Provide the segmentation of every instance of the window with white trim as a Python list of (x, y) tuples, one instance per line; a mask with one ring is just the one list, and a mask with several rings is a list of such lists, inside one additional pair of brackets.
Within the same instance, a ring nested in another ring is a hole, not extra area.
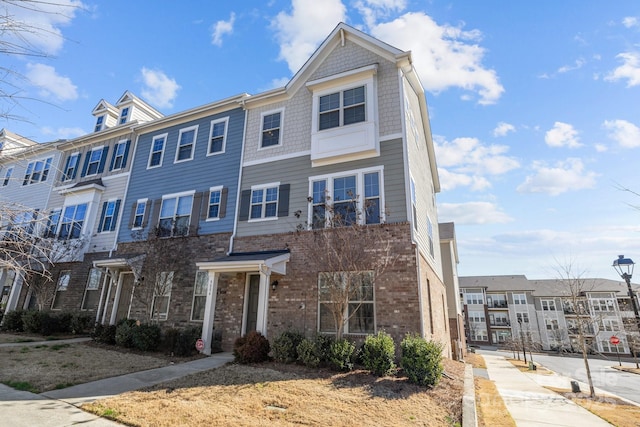
[(434, 246), (434, 231), (433, 224), (430, 218), (430, 217), (427, 216), (427, 234), (429, 253), (431, 257), (435, 257)]
[(147, 207), (148, 202), (147, 198), (143, 200), (138, 200), (136, 204), (135, 209), (134, 217), (132, 227), (133, 229), (137, 229), (142, 228)]
[(96, 120), (96, 124), (94, 128), (94, 131), (97, 132), (101, 131), (103, 127), (104, 121), (104, 115), (102, 116), (98, 116)]
[(76, 239), (81, 237), (83, 227), (88, 206), (88, 204), (84, 203), (65, 207), (60, 221), (59, 231), (57, 234), (59, 240)]
[(203, 321), (204, 319), (206, 300), (207, 296), (208, 278), (208, 273), (205, 271), (198, 271), (196, 275), (194, 287), (194, 292), (192, 306), (191, 321)]
[(56, 292), (54, 296), (54, 300), (52, 302), (52, 310), (59, 310), (62, 308), (64, 300), (64, 292), (67, 291), (70, 280), (71, 273), (68, 269), (60, 272), (56, 286)]
[(283, 110), (262, 115), (261, 141), (260, 146), (261, 148), (265, 148), (273, 146), (281, 145), (281, 136), (282, 120)]
[(602, 331), (619, 331), (620, 327), (619, 322), (615, 319), (602, 319), (601, 325)]
[(611, 353), (623, 353), (625, 352), (623, 340), (621, 338), (619, 344), (615, 345), (610, 343), (609, 339), (604, 339), (600, 341), (602, 347), (602, 351), (604, 352)]
[(554, 319), (545, 319), (545, 321), (546, 329), (551, 331), (552, 330), (558, 330), (559, 328), (558, 320)]
[(156, 276), (156, 281), (154, 285), (154, 291), (151, 310), (152, 312), (152, 318), (155, 320), (167, 320), (174, 272), (170, 271), (171, 272), (158, 272)]
[(516, 319), (518, 322), (519, 323), (529, 323), (529, 318), (528, 313), (516, 313)]
[(121, 112), (119, 122), (119, 124), (123, 124), (127, 122), (128, 120), (130, 109), (129, 107), (126, 107), (121, 110)]
[(556, 309), (555, 300), (548, 300), (542, 299), (541, 302), (542, 310), (545, 311), (556, 311)]
[(195, 147), (198, 125), (184, 128), (179, 131), (178, 142), (176, 152), (175, 163), (179, 162), (191, 160), (193, 159)]
[(118, 142), (115, 146), (113, 156), (111, 163), (110, 170), (120, 170), (126, 166), (126, 160), (128, 152), (129, 142), (130, 141), (124, 140)]
[(23, 185), (33, 184), (38, 182), (42, 182), (46, 181), (51, 165), (52, 161), (52, 157), (41, 160), (29, 162), (26, 169), (25, 176), (23, 181)]
[(209, 139), (208, 155), (220, 154), (225, 152), (226, 140), (228, 117), (226, 118), (212, 121), (211, 124)]
[(513, 303), (516, 305), (523, 305), (527, 304), (526, 299), (526, 294), (518, 294), (514, 293), (513, 296)]
[(465, 303), (468, 305), (484, 305), (484, 295), (480, 292), (465, 292)]
[(98, 233), (112, 231), (116, 230), (115, 229), (118, 215), (121, 202), (120, 200), (111, 200), (103, 203), (102, 211), (100, 220), (98, 228)]
[(7, 186), (10, 181), (14, 168), (15, 167), (9, 167), (6, 171), (5, 173), (4, 180), (2, 185), (5, 186)]
[(91, 268), (88, 278), (81, 308), (83, 310), (93, 310), (97, 307), (99, 300), (99, 290), (102, 277), (102, 271), (97, 268)]
[(63, 172), (63, 176), (62, 180), (65, 181), (70, 180), (75, 178), (77, 173), (80, 157), (80, 153), (74, 153), (69, 155), (66, 162), (65, 168)]
[(278, 205), (279, 183), (275, 183), (251, 188), (251, 199), (249, 220), (256, 219), (277, 218), (278, 210)]
[(310, 203), (308, 215), (308, 224), (314, 229), (332, 226), (350, 225), (355, 223), (364, 224), (376, 224), (382, 222), (382, 169), (364, 169), (325, 176), (310, 177)]
[(590, 301), (592, 305), (594, 311), (599, 312), (606, 312), (615, 311), (615, 301), (610, 298), (602, 298), (598, 299), (591, 299)]
[(164, 134), (155, 136), (152, 140), (151, 147), (147, 169), (148, 168), (158, 167), (162, 165), (164, 150), (168, 134)]
[[(346, 320), (344, 327), (344, 334), (368, 334), (375, 333), (375, 295), (373, 283), (373, 272), (366, 271), (358, 272), (338, 272), (332, 273), (324, 272), (318, 274), (319, 304), (319, 311), (318, 332), (336, 333), (336, 326), (333, 316), (335, 311), (344, 307), (345, 311), (342, 318)], [(345, 306), (342, 297), (348, 297), (348, 302)]]
[(366, 121), (365, 90), (365, 86), (359, 86), (357, 87), (324, 95), (319, 97), (319, 111), (318, 130), (324, 130)]
[(55, 209), (50, 212), (48, 219), (47, 224), (45, 231), (44, 237), (51, 238), (55, 237), (57, 232), (60, 219), (62, 213), (62, 209)]
[(471, 340), (474, 341), (488, 341), (488, 334), (486, 328), (473, 328), (471, 332)]
[(221, 185), (217, 187), (211, 187), (209, 193), (208, 203), (207, 208), (207, 219), (216, 219), (220, 218), (221, 205), (222, 201), (222, 192), (223, 188)]
[(102, 157), (104, 153), (104, 147), (96, 147), (91, 150), (87, 155), (89, 157), (85, 172), (83, 176), (87, 176), (96, 175), (99, 171), (99, 167), (102, 161)]
[(485, 315), (484, 312), (476, 311), (470, 311), (468, 314), (469, 320), (470, 322), (477, 323), (485, 323), (486, 321)]
[(193, 194), (171, 197), (163, 197), (160, 212), (158, 227), (158, 236), (163, 237), (184, 236), (188, 235), (192, 208), (193, 204)]

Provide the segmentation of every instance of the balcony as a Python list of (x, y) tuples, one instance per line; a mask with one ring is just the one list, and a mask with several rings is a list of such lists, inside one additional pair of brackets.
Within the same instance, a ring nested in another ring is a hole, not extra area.
[(501, 309), (507, 309), (508, 307), (507, 302), (505, 301), (495, 301), (488, 304), (488, 308)]
[(511, 326), (510, 321), (506, 320), (496, 320), (492, 322), (490, 322), (490, 326), (501, 327), (509, 327)]

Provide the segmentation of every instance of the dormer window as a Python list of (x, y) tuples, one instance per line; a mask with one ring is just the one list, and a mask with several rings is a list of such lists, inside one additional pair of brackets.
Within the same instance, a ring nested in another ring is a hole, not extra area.
[(98, 117), (97, 118), (96, 123), (94, 131), (97, 132), (101, 131), (103, 129), (104, 121), (104, 116), (100, 116)]
[(123, 108), (120, 115), (119, 124), (123, 124), (127, 122), (130, 110), (130, 108), (128, 107), (124, 107), (126, 108)]
[(365, 121), (365, 85), (354, 88), (322, 96), (319, 97), (319, 130), (323, 130)]

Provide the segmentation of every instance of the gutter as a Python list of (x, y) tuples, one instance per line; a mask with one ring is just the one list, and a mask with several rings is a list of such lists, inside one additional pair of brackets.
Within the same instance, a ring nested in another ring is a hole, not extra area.
[(230, 255), (233, 251), (234, 245), (234, 240), (236, 236), (237, 232), (237, 227), (239, 219), (239, 213), (241, 193), (241, 187), (244, 158), (244, 153), (246, 138), (248, 118), (248, 112), (246, 108), (245, 103), (246, 99), (242, 99), (240, 103), (245, 113), (245, 121), (244, 125), (240, 160), (239, 167), (237, 187), (236, 196), (236, 203), (234, 217), (234, 222), (233, 231), (229, 243), (229, 249), (226, 255)]

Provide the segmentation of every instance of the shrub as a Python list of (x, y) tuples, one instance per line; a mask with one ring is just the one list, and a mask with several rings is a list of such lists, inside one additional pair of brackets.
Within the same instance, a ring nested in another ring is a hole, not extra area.
[(48, 335), (57, 333), (61, 333), (65, 334), (70, 333), (72, 329), (71, 327), (74, 315), (73, 313), (69, 312), (64, 312), (60, 313), (56, 313), (49, 316), (57, 319), (53, 322), (57, 323), (49, 330), (51, 331), (47, 334), (42, 335)]
[(163, 331), (160, 348), (162, 351), (168, 354), (175, 354), (175, 349), (178, 339), (180, 332), (181, 331), (175, 328), (171, 328)]
[[(34, 310), (25, 311), (22, 317), (23, 325), (23, 330), (28, 333), (42, 334), (43, 328), (43, 324), (47, 324), (49, 319), (44, 318), (49, 317), (43, 312), (38, 311)], [(50, 328), (50, 326), (45, 326), (44, 330)]]
[(135, 349), (143, 351), (156, 351), (160, 345), (161, 331), (160, 327), (157, 325), (144, 324), (140, 325), (132, 325), (132, 344)]
[(362, 357), (364, 366), (374, 374), (380, 376), (390, 375), (394, 373), (396, 368), (395, 361), (395, 345), (391, 336), (383, 331), (379, 331), (377, 335), (371, 335), (366, 337), (363, 349)]
[(115, 337), (115, 344), (127, 348), (132, 348), (134, 344), (133, 343), (134, 328), (136, 325), (136, 321), (131, 319), (124, 319), (117, 323)]
[(96, 323), (92, 331), (91, 336), (92, 339), (97, 342), (110, 345), (115, 345), (116, 325), (105, 325), (98, 323)]
[(280, 336), (275, 339), (271, 345), (272, 354), (274, 359), (279, 362), (286, 363), (290, 363), (295, 362), (298, 358), (297, 348), (304, 338), (304, 337), (301, 333), (294, 331), (285, 331)]
[(195, 348), (195, 344), (197, 340), (201, 337), (202, 333), (200, 327), (191, 327), (179, 331), (173, 350), (173, 352), (176, 356), (187, 357), (197, 352)]
[(69, 328), (69, 332), (76, 335), (84, 334), (91, 330), (91, 328), (94, 322), (94, 316), (89, 314), (75, 313), (72, 317)]
[(403, 369), (410, 382), (425, 386), (435, 386), (439, 381), (443, 372), (442, 357), (442, 345), (433, 341), (428, 341), (417, 335), (407, 335), (401, 343), (402, 354), (401, 363)]
[(25, 311), (19, 310), (12, 311), (6, 312), (3, 318), (4, 320), (3, 325), (3, 329), (8, 330), (6, 331), (20, 332), (24, 331), (23, 326), (23, 322), (22, 318)]
[(321, 361), (320, 352), (317, 345), (316, 341), (308, 338), (304, 338), (297, 347), (296, 349), (298, 356), (299, 361), (306, 366), (313, 368), (318, 367)]
[(258, 332), (252, 331), (246, 335), (237, 339), (234, 344), (233, 354), (236, 361), (243, 364), (252, 363), (259, 363), (268, 360), (268, 356), (270, 349), (270, 345), (268, 340)]
[(331, 356), (331, 347), (335, 340), (333, 336), (327, 335), (323, 335), (319, 334), (315, 336), (315, 340), (317, 348), (318, 354), (320, 358), (321, 363), (329, 363)]
[(330, 354), (329, 361), (332, 367), (340, 371), (352, 370), (354, 365), (355, 345), (346, 339), (342, 339), (337, 341), (332, 342), (330, 349)]

